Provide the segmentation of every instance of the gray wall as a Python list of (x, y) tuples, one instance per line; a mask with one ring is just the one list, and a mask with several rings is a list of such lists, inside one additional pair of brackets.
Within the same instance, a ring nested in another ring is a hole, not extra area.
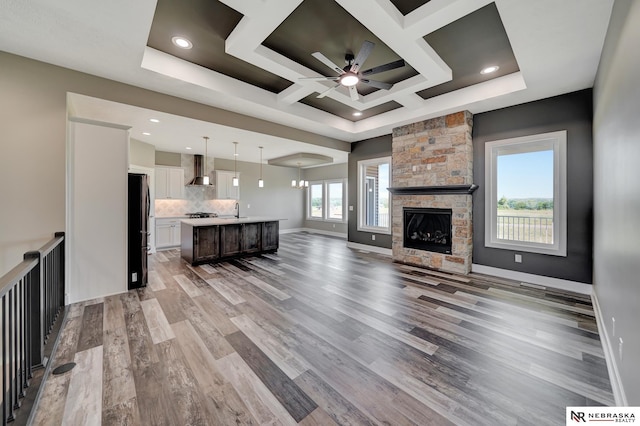
[(334, 139), (174, 97), (13, 55), (0, 51), (0, 116), (2, 120), (0, 127), (0, 195), (2, 203), (0, 210), (0, 276), (20, 262), (25, 251), (38, 248), (53, 236), (53, 232), (65, 230), (65, 157), (67, 114), (67, 92), (72, 92), (159, 111), (222, 124), (308, 143), (349, 151), (349, 143)]
[[(637, 185), (640, 175), (640, 56), (636, 54), (640, 41), (640, 1), (616, 0), (594, 88), (594, 148), (595, 152), (594, 171), (594, 289), (601, 311), (628, 402), (630, 406), (640, 406), (640, 334), (637, 329), (640, 322), (640, 194)], [(617, 355), (620, 337), (624, 341), (622, 361)], [(616, 334), (613, 333), (611, 317), (616, 318)]]
[(357, 161), (389, 156), (392, 156), (392, 137), (390, 134), (382, 136), (352, 143), (349, 156), (348, 169), (348, 206), (353, 206), (353, 211), (348, 211), (348, 241), (351, 242), (376, 246), (391, 249), (392, 245), (392, 239), (390, 234), (376, 234), (376, 239), (374, 242), (371, 237), (375, 233), (367, 232), (362, 232), (357, 230), (358, 205), (357, 200), (358, 193), (357, 190)]
[[(310, 168), (303, 171), (303, 179), (310, 181), (316, 181), (332, 179), (344, 179), (348, 178), (348, 164), (346, 163)], [(303, 216), (305, 217), (304, 226), (306, 228), (322, 231), (334, 232), (346, 235), (348, 231), (347, 227), (347, 223), (339, 223), (314, 220), (306, 220), (306, 196), (303, 200)], [(348, 196), (349, 191), (347, 191)]]
[[(280, 223), (280, 229), (296, 229), (302, 227), (304, 218), (303, 201), (305, 191), (291, 188), (291, 179), (297, 179), (297, 169), (277, 166), (263, 165), (263, 172), (264, 188), (258, 188), (260, 165), (256, 163), (237, 161), (237, 171), (239, 175), (241, 216), (271, 216), (286, 219)], [(234, 161), (216, 158), (214, 164), (215, 170), (234, 170)]]
[[(593, 154), (592, 131), (592, 90), (588, 89), (581, 91), (529, 103), (475, 115), (473, 129), (474, 161), (474, 182), (480, 187), (473, 195), (473, 263), (481, 265), (592, 284), (593, 204)], [(567, 130), (567, 256), (563, 257), (484, 247), (485, 231), (485, 143), (490, 141), (555, 131)], [(522, 253), (522, 263), (514, 263), (514, 253)]]
[(155, 164), (155, 146), (144, 142), (133, 139), (130, 139), (129, 152), (129, 163), (135, 165), (154, 168)]
[(175, 167), (181, 167), (181, 153), (176, 153), (160, 151), (155, 151), (155, 165), (159, 165)]

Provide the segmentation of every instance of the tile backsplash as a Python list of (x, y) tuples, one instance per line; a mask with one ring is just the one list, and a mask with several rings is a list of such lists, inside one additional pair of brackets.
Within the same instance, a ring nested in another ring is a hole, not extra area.
[[(155, 217), (171, 217), (184, 216), (188, 213), (201, 212), (218, 213), (218, 215), (235, 215), (235, 200), (227, 200), (213, 199), (215, 196), (215, 189), (210, 187), (190, 187), (186, 186), (184, 190), (185, 199), (163, 199), (155, 201)], [(181, 154), (181, 165), (185, 172), (185, 182), (189, 182), (194, 176), (194, 159), (193, 155)], [(211, 172), (214, 168), (214, 161), (213, 157), (207, 157), (207, 163), (204, 168), (209, 176), (213, 177)]]
[[(224, 200), (202, 199), (202, 193), (203, 189), (186, 187), (185, 190), (186, 199), (179, 200), (175, 199), (164, 199), (155, 201), (155, 217), (169, 217), (184, 216), (188, 213), (199, 212), (203, 212), (218, 213), (218, 215), (231, 215), (235, 214), (235, 200)], [(204, 189), (205, 192), (211, 189)]]

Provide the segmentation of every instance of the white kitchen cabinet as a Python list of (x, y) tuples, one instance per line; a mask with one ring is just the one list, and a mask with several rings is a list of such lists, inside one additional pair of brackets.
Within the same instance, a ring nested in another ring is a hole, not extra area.
[(184, 199), (184, 175), (185, 177), (184, 169), (175, 167), (155, 167), (155, 191), (156, 199)]
[(173, 218), (156, 218), (156, 226), (155, 245), (157, 249), (167, 248), (179, 246), (181, 242), (180, 239), (180, 234), (181, 220)]
[(240, 198), (239, 193), (239, 186), (235, 187), (232, 184), (232, 180), (234, 176), (240, 177), (240, 173), (234, 173), (233, 171), (215, 170), (216, 183), (215, 183), (216, 199), (232, 199), (237, 200)]

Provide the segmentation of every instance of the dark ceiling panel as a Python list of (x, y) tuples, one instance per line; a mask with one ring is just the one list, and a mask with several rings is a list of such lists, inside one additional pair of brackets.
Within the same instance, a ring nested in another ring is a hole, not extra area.
[[(494, 2), (424, 37), (445, 62), (453, 71), (453, 80), (416, 93), (425, 99), (463, 88), (475, 84), (519, 71), (519, 68), (497, 9)], [(496, 72), (485, 75), (480, 74), (481, 69), (493, 65), (497, 65), (501, 68)]]
[(429, 2), (429, 0), (391, 0), (391, 3), (404, 15), (406, 15), (423, 5)]
[[(291, 85), (290, 81), (245, 62), (225, 53), (224, 48), (225, 40), (243, 16), (219, 1), (203, 0), (185, 0), (181, 1), (167, 0), (158, 0), (147, 44), (150, 47), (188, 61), (275, 93), (282, 91)], [(178, 48), (172, 44), (171, 38), (177, 35), (184, 36), (193, 43), (193, 48), (187, 50)]]
[[(319, 98), (315, 97), (318, 96), (314, 94), (308, 96), (300, 101), (302, 103), (307, 105), (338, 116), (351, 121), (357, 121), (399, 108), (403, 106), (393, 100), (375, 107), (369, 108), (363, 111), (361, 116), (354, 116), (353, 113), (357, 111), (348, 106), (329, 97)], [(336, 90), (345, 90), (345, 94), (347, 93), (345, 88), (340, 88)]]
[[(356, 55), (365, 39), (376, 44), (373, 51), (363, 65), (362, 70), (385, 64), (401, 58), (358, 21), (334, 1), (320, 0), (304, 0), (263, 43), (266, 47), (325, 76), (333, 76), (337, 74), (312, 56), (313, 52), (319, 51), (341, 68), (345, 66), (345, 54), (350, 53)], [(416, 75), (416, 71), (408, 65), (402, 68), (374, 75), (372, 79), (392, 83), (396, 83)], [(358, 89), (361, 94), (365, 95), (376, 90), (359, 83)]]

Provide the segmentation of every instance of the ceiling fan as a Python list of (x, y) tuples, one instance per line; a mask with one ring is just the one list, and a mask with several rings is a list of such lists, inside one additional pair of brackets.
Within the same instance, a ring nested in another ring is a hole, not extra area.
[(345, 62), (348, 64), (343, 68), (339, 67), (320, 52), (313, 52), (313, 56), (338, 74), (338, 76), (314, 77), (302, 78), (302, 80), (321, 81), (337, 81), (338, 84), (319, 94), (317, 98), (325, 97), (329, 93), (342, 85), (348, 88), (352, 100), (358, 100), (359, 96), (356, 88), (356, 84), (361, 83), (381, 89), (389, 90), (394, 85), (389, 83), (368, 79), (367, 76), (403, 67), (406, 62), (402, 59), (368, 69), (364, 71), (360, 71), (362, 65), (373, 50), (375, 43), (368, 41), (364, 41), (356, 57), (349, 53), (345, 55)]

